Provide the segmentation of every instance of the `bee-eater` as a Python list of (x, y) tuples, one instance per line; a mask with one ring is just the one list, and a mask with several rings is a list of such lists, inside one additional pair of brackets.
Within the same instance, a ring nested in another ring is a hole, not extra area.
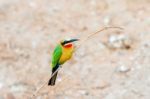
[[(74, 51), (74, 47), (73, 43), (74, 41), (78, 41), (80, 39), (69, 39), (71, 40), (66, 40), (60, 41), (60, 42), (56, 47), (54, 50), (52, 57), (52, 65), (51, 63), (52, 70), (52, 74), (53, 76), (51, 77), (48, 83), (48, 85), (54, 86), (55, 84), (55, 83), (57, 76), (58, 70), (56, 73), (55, 72), (59, 67), (61, 65), (71, 58)], [(55, 73), (54, 76), (53, 74), (53, 73)]]

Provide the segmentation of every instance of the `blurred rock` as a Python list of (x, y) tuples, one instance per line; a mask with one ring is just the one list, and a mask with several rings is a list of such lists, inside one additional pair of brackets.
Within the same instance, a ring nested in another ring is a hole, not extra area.
[(105, 26), (106, 24), (106, 26), (110, 24), (111, 19), (110, 16), (106, 16), (106, 18), (105, 16), (103, 20), (104, 24)]
[(0, 90), (4, 85), (4, 83), (2, 82), (0, 82)]
[(122, 66), (118, 66), (115, 71), (119, 73), (126, 73), (130, 71), (131, 69), (129, 66), (121, 65)]
[(6, 93), (4, 97), (6, 99), (16, 99), (12, 93)]
[(104, 89), (110, 86), (110, 83), (107, 81), (103, 81), (105, 80), (101, 81), (99, 86), (97, 86), (97, 88)]
[(112, 85), (107, 81), (103, 80), (101, 80), (99, 84), (93, 87), (93, 89), (101, 89), (102, 90), (109, 87), (110, 86)]
[(84, 95), (88, 95), (89, 93), (85, 90), (79, 90), (79, 92), (78, 90), (79, 94)]
[(23, 84), (15, 84), (11, 86), (10, 89), (11, 91), (16, 93), (19, 92), (23, 92), (27, 90), (27, 86)]
[(123, 34), (118, 34), (120, 35), (111, 35), (109, 38), (108, 43), (107, 41), (107, 46), (112, 49), (130, 49), (132, 45), (132, 41), (131, 40), (128, 36)]

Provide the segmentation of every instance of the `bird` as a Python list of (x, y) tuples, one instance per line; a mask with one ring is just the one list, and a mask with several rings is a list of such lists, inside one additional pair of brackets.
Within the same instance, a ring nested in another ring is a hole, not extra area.
[(67, 61), (71, 58), (75, 50), (75, 46), (74, 46), (73, 42), (78, 41), (80, 40), (78, 39), (72, 38), (74, 39), (70, 39), (62, 40), (58, 43), (53, 52), (52, 57), (51, 67), (52, 69), (52, 75), (51, 73), (52, 77), (51, 77), (48, 82), (48, 86), (54, 86), (55, 84), (58, 72), (57, 69)]

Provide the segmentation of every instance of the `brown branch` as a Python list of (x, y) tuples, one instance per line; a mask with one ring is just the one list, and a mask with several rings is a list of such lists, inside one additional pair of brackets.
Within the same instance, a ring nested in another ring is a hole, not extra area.
[(36, 98), (36, 96), (41, 89), (47, 84), (48, 84), (48, 80), (51, 79), (61, 67), (57, 67), (59, 68), (53, 73), (49, 79), (44, 81), (44, 83), (35, 91), (31, 97), (31, 99), (33, 99), (35, 96)]
[(95, 35), (103, 31), (110, 29), (116, 29), (123, 30), (123, 28), (119, 27), (105, 27), (101, 29), (88, 35), (88, 36), (84, 38), (76, 49), (76, 50), (79, 49), (79, 48), (83, 43), (91, 38)]

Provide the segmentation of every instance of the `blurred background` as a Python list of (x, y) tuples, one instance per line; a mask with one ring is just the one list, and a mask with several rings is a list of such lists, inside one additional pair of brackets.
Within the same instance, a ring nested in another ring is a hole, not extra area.
[(51, 55), (55, 46), (61, 39), (68, 38), (83, 38), (92, 33), (106, 26), (115, 26), (124, 27), (123, 31), (113, 29), (101, 32), (83, 44), (81, 46), (74, 55), (72, 59), (63, 65), (63, 67), (59, 72), (57, 82), (55, 87), (48, 87), (47, 85), (37, 93), (33, 99), (150, 99), (150, 32), (150, 0), (0, 0), (0, 99), (29, 99), (35, 91), (50, 77), (51, 71), (50, 65), (51, 61)]

